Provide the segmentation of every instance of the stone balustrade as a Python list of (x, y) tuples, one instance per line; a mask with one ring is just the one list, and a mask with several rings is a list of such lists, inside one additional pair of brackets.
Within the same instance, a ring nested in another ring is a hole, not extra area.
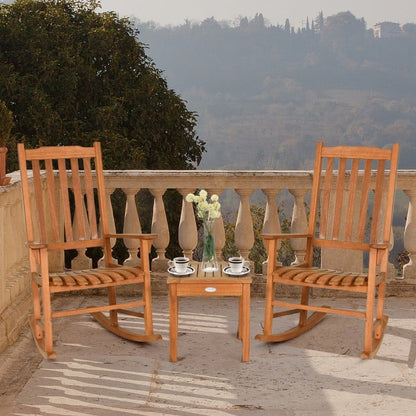
[[(163, 171), (136, 171), (105, 171), (107, 200), (111, 202), (111, 196), (116, 189), (121, 189), (126, 197), (123, 233), (139, 233), (143, 230), (136, 204), (136, 196), (140, 190), (147, 189), (153, 197), (151, 232), (157, 234), (154, 244), (156, 255), (152, 262), (152, 270), (154, 274), (165, 272), (167, 267), (166, 250), (169, 244), (170, 233), (164, 201), (164, 194), (171, 189), (176, 190), (183, 197), (179, 223), (171, 225), (178, 228), (178, 241), (184, 255), (191, 257), (198, 243), (198, 231), (192, 205), (184, 200), (186, 195), (202, 188), (210, 194), (219, 194), (221, 202), (224, 196), (232, 211), (236, 212), (235, 244), (242, 256), (247, 258), (254, 243), (254, 231), (250, 208), (252, 203), (263, 204), (265, 211), (263, 233), (280, 233), (281, 227), (276, 201), (283, 196), (290, 202), (291, 232), (304, 233), (307, 227), (306, 204), (312, 182), (312, 173), (308, 171)], [(10, 185), (0, 188), (0, 351), (13, 342), (26, 321), (27, 313), (30, 308), (30, 291), (27, 252), (25, 245), (26, 236), (22, 204), (19, 173), (14, 171)], [(403, 293), (415, 294), (416, 282), (416, 171), (402, 171), (398, 175), (397, 189), (408, 197), (407, 218), (403, 218), (404, 236), (404, 245), (409, 254), (410, 262), (404, 267), (402, 276), (397, 277), (391, 271), (390, 281), (404, 289)], [(217, 255), (220, 256), (225, 243), (224, 221), (222, 217), (217, 219), (214, 228)], [(129, 257), (126, 261), (132, 264), (140, 260), (137, 256), (138, 246), (136, 240), (124, 240)], [(91, 261), (83, 251), (77, 254), (70, 267), (76, 269), (90, 266)], [(305, 254), (305, 243), (296, 239), (292, 244), (296, 257), (295, 262), (301, 262)], [(362, 259), (357, 256), (348, 258), (343, 255), (336, 257), (353, 268), (362, 268)], [(326, 256), (323, 252), (322, 259), (324, 267), (333, 264), (335, 256)], [(115, 232), (115, 225), (112, 207), (109, 202), (110, 226)], [(64, 267), (62, 258), (54, 263), (54, 267)]]
[[(304, 199), (311, 187), (312, 181), (312, 172), (298, 171), (200, 171), (113, 171), (106, 174), (106, 185), (112, 189), (121, 188), (127, 196), (133, 195), (143, 189), (148, 189), (154, 198), (152, 225), (151, 232), (159, 235), (153, 243), (158, 257), (152, 260), (152, 271), (166, 270), (166, 249), (169, 244), (169, 229), (163, 200), (163, 196), (168, 189), (176, 189), (181, 195), (183, 200), (180, 220), (178, 225), (178, 239), (184, 255), (191, 257), (198, 242), (198, 232), (192, 205), (184, 200), (186, 195), (200, 189), (206, 189), (209, 195), (216, 194), (220, 195), (225, 191), (231, 190), (234, 194), (235, 208), (237, 215), (235, 230), (235, 243), (241, 255), (247, 258), (254, 243), (254, 232), (250, 209), (251, 203), (250, 199), (256, 191), (260, 190), (265, 207), (264, 232), (281, 232), (276, 200), (281, 190), (287, 190), (294, 196), (294, 206), (292, 220), (294, 232), (304, 232), (306, 228), (306, 212), (304, 204)], [(132, 213), (136, 208), (133, 197), (127, 198), (124, 231), (134, 230), (138, 222), (138, 212)], [(216, 220), (214, 230), (217, 254), (219, 256), (225, 244), (224, 223), (222, 217)], [(297, 258), (302, 259), (304, 247), (296, 247)]]

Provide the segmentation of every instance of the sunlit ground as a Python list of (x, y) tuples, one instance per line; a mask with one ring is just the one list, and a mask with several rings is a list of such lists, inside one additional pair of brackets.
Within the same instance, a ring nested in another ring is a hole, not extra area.
[[(407, 416), (416, 414), (416, 373), (415, 368), (416, 346), (415, 299), (388, 298), (387, 305), (390, 320), (383, 344), (376, 359), (363, 362), (359, 357), (362, 346), (363, 321), (353, 318), (330, 316), (310, 332), (294, 340), (281, 344), (267, 344), (254, 340), (254, 335), (260, 331), (263, 318), (263, 300), (252, 299), (251, 312), (251, 362), (241, 363), (241, 342), (236, 337), (238, 310), (238, 301), (232, 298), (180, 299), (179, 315), (178, 363), (169, 362), (169, 323), (168, 302), (166, 298), (154, 298), (154, 331), (162, 334), (164, 340), (147, 344), (138, 344), (120, 339), (102, 328), (88, 315), (56, 321), (56, 349), (58, 356), (56, 361), (43, 361), (18, 397), (11, 415), (182, 415), (211, 415), (215, 416), (236, 415), (350, 415), (367, 414), (388, 415), (395, 414)], [(139, 330), (142, 325), (130, 316), (122, 321), (127, 328)], [(360, 305), (361, 299), (340, 301), (347, 303)], [(325, 304), (334, 302), (325, 298)]]

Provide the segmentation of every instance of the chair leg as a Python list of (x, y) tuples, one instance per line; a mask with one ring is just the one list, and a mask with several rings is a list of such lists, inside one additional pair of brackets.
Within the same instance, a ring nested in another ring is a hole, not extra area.
[(368, 294), (367, 299), (367, 305), (365, 329), (364, 344), (364, 349), (361, 354), (361, 359), (370, 359), (375, 357), (382, 342), (387, 324), (388, 320), (388, 316), (384, 315), (384, 303), (386, 283), (382, 282), (379, 286), (378, 296), (377, 300), (376, 319), (374, 322), (373, 318), (373, 314), (375, 299), (375, 289), (372, 297), (369, 299), (371, 293)]
[(51, 304), (49, 288), (44, 286), (42, 290), (43, 306), (44, 329), (45, 341), (45, 351), (49, 358), (55, 358), (56, 355), (53, 349), (53, 336), (52, 325), (51, 308)]
[(38, 284), (32, 279), (32, 292), (33, 308), (34, 318), (39, 321), (40, 321), (41, 317), (41, 306), (39, 288)]
[[(53, 337), (51, 311), (50, 295), (48, 287), (42, 289), (43, 308), (41, 306), (39, 285), (32, 281), (32, 286), (33, 308), (34, 312), (33, 315), (29, 316), (29, 322), (35, 343), (42, 356), (47, 359), (56, 359), (56, 354), (53, 348)], [(43, 310), (43, 323), (42, 322), (42, 310)]]
[[(301, 304), (304, 305), (308, 305), (309, 301), (310, 288), (306, 286), (302, 286), (301, 297)], [(308, 317), (307, 316), (307, 310), (301, 310), (299, 313), (299, 326), (301, 327), (306, 325)]]
[(271, 277), (268, 277), (266, 291), (265, 305), (264, 324), (263, 332), (264, 336), (272, 335), (273, 315), (273, 306), (275, 285), (274, 284)]
[[(41, 307), (39, 289), (38, 285), (32, 280), (32, 289), (33, 311), (33, 315), (29, 315), (29, 321), (34, 339), (36, 344), (43, 355), (45, 355), (44, 351), (44, 347), (43, 338), (44, 338), (42, 325), (41, 324)], [(40, 343), (42, 346), (41, 348)]]
[[(109, 315), (110, 325), (114, 327), (118, 327), (118, 315), (117, 310), (110, 310)], [(117, 301), (116, 300), (116, 292), (115, 287), (109, 287), (108, 290), (108, 297), (109, 305), (115, 305)]]
[[(377, 322), (382, 322), (382, 320), (386, 318), (388, 319), (388, 317), (384, 315), (384, 304), (386, 287), (386, 283), (384, 280), (379, 286), (377, 302), (376, 318)], [(383, 338), (384, 332), (380, 332), (380, 326), (377, 326), (377, 328), (375, 328), (375, 334), (374, 336), (376, 340), (380, 340)]]
[(243, 303), (241, 297), (239, 299), (239, 304), (238, 321), (237, 338), (241, 340), (242, 338), (242, 331), (243, 313)]
[(143, 292), (144, 310), (144, 314), (145, 334), (148, 335), (153, 335), (153, 327), (152, 310), (151, 295), (151, 291), (148, 277), (145, 277), (143, 285)]

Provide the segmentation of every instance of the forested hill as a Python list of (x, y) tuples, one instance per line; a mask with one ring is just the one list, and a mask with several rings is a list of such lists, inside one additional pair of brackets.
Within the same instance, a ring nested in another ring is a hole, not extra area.
[(295, 30), (286, 19), (285, 25), (268, 25), (260, 13), (252, 19), (241, 18), (236, 25), (215, 21), (213, 17), (195, 25), (189, 22), (177, 27), (158, 27), (150, 23), (136, 22), (140, 31), (139, 40), (148, 45), (148, 53), (154, 60), (157, 67), (163, 70), (169, 86), (177, 91), (188, 103), (188, 109), (199, 113), (198, 134), (207, 144), (207, 151), (199, 168), (256, 169), (311, 169), (316, 141), (321, 140), (328, 144), (363, 144), (383, 146), (396, 141), (401, 143), (400, 168), (416, 168), (416, 24), (410, 23), (403, 25), (403, 34), (394, 38), (374, 38), (372, 29), (367, 28), (364, 19), (358, 19), (349, 12), (343, 12), (326, 18), (321, 14), (315, 19), (306, 22), (305, 28)]

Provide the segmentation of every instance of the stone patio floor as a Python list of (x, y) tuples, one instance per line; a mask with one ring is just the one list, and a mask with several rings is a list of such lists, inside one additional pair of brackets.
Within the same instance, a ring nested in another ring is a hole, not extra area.
[[(203, 415), (211, 416), (252, 415), (289, 416), (416, 415), (416, 298), (390, 297), (386, 299), (386, 311), (390, 318), (384, 341), (375, 359), (363, 361), (359, 357), (363, 341), (363, 319), (329, 315), (315, 328), (297, 339), (278, 344), (266, 344), (253, 339), (260, 330), (263, 319), (263, 299), (251, 298), (251, 362), (241, 363), (241, 343), (236, 337), (238, 304), (236, 298), (181, 298), (179, 313), (178, 363), (169, 363), (169, 311), (167, 297), (153, 297), (154, 332), (162, 333), (163, 340), (150, 344), (138, 344), (123, 340), (108, 332), (87, 315), (54, 320), (57, 360), (51, 361), (43, 360), (34, 345), (28, 325), (17, 343), (0, 355), (0, 415), (67, 415), (71, 416), (158, 415), (180, 416)], [(54, 304), (90, 305), (90, 299), (77, 297), (56, 298)], [(364, 301), (358, 298), (333, 300), (326, 298), (322, 304), (360, 306)], [(141, 324), (126, 316), (125, 324), (138, 328)]]

